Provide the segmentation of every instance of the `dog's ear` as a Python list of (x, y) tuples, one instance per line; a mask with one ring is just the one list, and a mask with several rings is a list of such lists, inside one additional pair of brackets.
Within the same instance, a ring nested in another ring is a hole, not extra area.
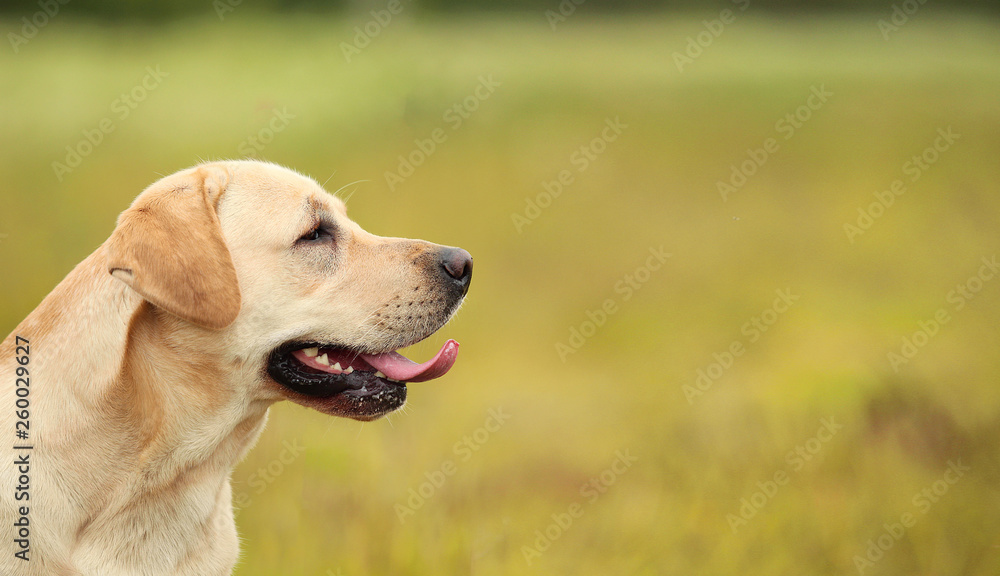
[(109, 272), (154, 305), (189, 322), (209, 329), (221, 329), (231, 324), (239, 313), (241, 298), (237, 277), (229, 250), (223, 238), (216, 208), (228, 182), (228, 173), (220, 166), (202, 166), (164, 178), (153, 184), (119, 217), (117, 226), (105, 245)]

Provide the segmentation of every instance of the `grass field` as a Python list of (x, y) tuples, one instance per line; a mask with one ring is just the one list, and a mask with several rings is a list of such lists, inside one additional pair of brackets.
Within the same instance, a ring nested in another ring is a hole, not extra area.
[(365, 20), (261, 17), (248, 9), (157, 27), (99, 25), (60, 16), (15, 52), (0, 49), (0, 129), (7, 137), (0, 159), (0, 333), (7, 334), (71, 268), (109, 235), (118, 212), (154, 179), (202, 160), (256, 155), (302, 171), (348, 194), (352, 217), (374, 233), (422, 238), (469, 249), (477, 263), (470, 299), (452, 325), (409, 352), (424, 360), (448, 337), (462, 342), (460, 362), (444, 380), (411, 386), (406, 412), (372, 424), (334, 420), (293, 405), (277, 405), (259, 445), (233, 475), (244, 554), (237, 575), (479, 574), (987, 575), (1000, 574), (1000, 287), (992, 264), (1000, 253), (1000, 29), (994, 19), (934, 13), (929, 5), (885, 41), (876, 23), (884, 14), (779, 20), (746, 11), (679, 70), (674, 55), (705, 30), (702, 14), (597, 19), (583, 9), (552, 31), (541, 12), (499, 19), (397, 18), (348, 61), (342, 50)]

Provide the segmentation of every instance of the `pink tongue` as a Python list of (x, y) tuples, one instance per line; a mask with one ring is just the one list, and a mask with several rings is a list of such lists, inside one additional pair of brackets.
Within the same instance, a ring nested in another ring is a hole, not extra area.
[(407, 382), (420, 382), (430, 380), (444, 375), (454, 364), (457, 358), (459, 344), (453, 340), (448, 340), (431, 360), (421, 364), (416, 363), (396, 352), (392, 352), (376, 355), (361, 355), (362, 359), (376, 369), (392, 379)]

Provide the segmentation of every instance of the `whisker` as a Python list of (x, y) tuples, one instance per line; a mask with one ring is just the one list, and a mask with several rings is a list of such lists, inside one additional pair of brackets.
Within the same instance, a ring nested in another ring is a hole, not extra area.
[(331, 176), (326, 179), (321, 186), (321, 187), (325, 188), (326, 184), (330, 181), (337, 172), (336, 169), (331, 175)]
[[(346, 188), (353, 185), (365, 182), (371, 182), (371, 180), (364, 179), (362, 180), (358, 180), (344, 185), (334, 192), (333, 191), (333, 195), (337, 195)], [(344, 200), (345, 203), (353, 196), (354, 192), (353, 190), (350, 195), (346, 198)]]

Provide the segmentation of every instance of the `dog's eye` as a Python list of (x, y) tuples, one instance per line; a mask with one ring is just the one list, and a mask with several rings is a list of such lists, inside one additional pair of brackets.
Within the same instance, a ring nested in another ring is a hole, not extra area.
[(298, 242), (315, 242), (324, 240), (332, 237), (332, 234), (322, 227), (316, 227), (299, 238)]

